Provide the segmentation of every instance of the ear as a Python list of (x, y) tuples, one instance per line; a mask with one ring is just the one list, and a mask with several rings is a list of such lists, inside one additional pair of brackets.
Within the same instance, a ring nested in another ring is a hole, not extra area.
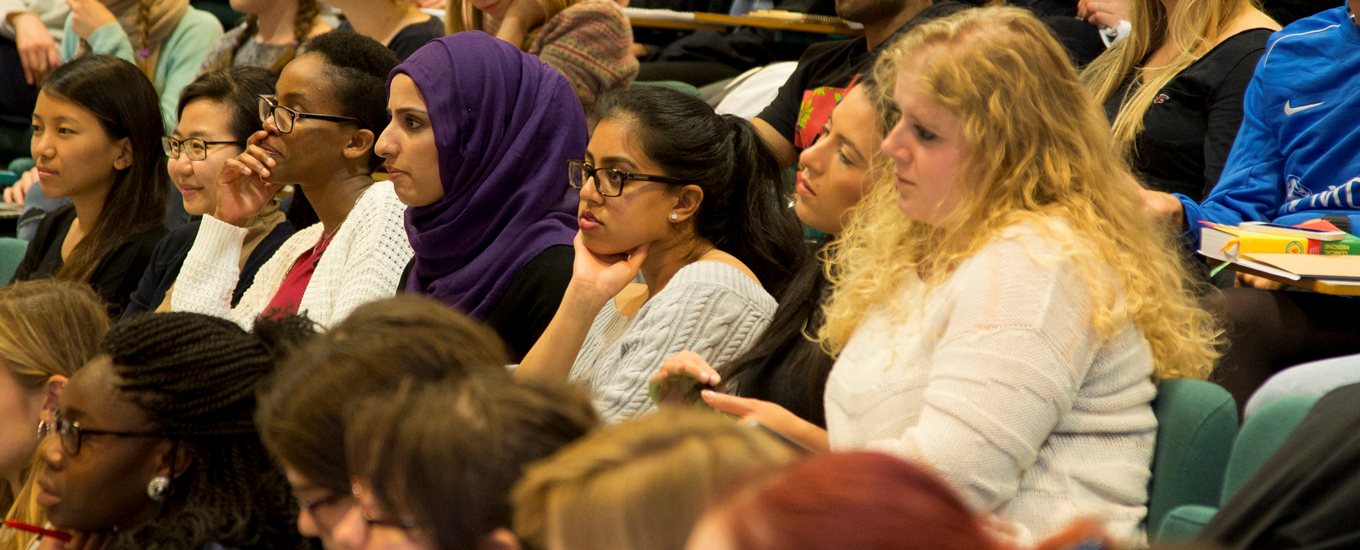
[(505, 528), (498, 528), (490, 533), (478, 544), (479, 550), (519, 550), (521, 546), (516, 536)]
[(691, 218), (698, 210), (703, 201), (704, 193), (700, 186), (693, 184), (689, 184), (680, 188), (674, 194), (676, 201), (669, 215), (669, 219), (673, 222), (680, 222)]
[(53, 410), (58, 407), (60, 395), (65, 386), (68, 381), (68, 377), (61, 375), (51, 375), (44, 384), (44, 399), (42, 407), (45, 410)]
[(116, 170), (120, 171), (128, 169), (133, 164), (133, 152), (129, 138), (122, 138), (115, 143), (119, 150), (117, 157), (116, 155), (113, 165)]
[(362, 129), (351, 134), (351, 138), (345, 146), (343, 153), (346, 158), (352, 160), (360, 160), (370, 154), (377, 155), (373, 148), (377, 139), (372, 131), (366, 129)]
[(158, 447), (159, 462), (156, 464), (155, 474), (169, 477), (172, 481), (177, 480), (189, 467), (193, 461), (193, 455), (187, 445), (177, 443), (173, 441), (163, 441)]

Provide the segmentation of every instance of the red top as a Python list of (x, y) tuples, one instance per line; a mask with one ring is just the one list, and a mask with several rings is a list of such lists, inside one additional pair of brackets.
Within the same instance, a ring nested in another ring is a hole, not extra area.
[(318, 264), (333, 235), (324, 236), (312, 249), (300, 256), (282, 281), (276, 293), (264, 310), (262, 316), (274, 319), (278, 319), (299, 313), (300, 303)]

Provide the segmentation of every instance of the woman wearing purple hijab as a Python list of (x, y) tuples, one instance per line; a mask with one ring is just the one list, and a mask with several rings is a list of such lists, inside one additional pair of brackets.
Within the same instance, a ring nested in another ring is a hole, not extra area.
[(428, 295), (490, 324), (507, 343), (512, 360), (518, 361), (533, 345), (550, 321), (571, 278), (578, 193), (567, 184), (567, 163), (584, 155), (589, 134), (582, 106), (565, 78), (542, 61), (480, 31), (468, 31), (431, 41), (394, 69), (389, 79), (389, 108), (393, 118), (374, 148), (382, 156), (398, 197), (407, 207), (404, 223), (415, 255), (403, 278), (405, 291)]

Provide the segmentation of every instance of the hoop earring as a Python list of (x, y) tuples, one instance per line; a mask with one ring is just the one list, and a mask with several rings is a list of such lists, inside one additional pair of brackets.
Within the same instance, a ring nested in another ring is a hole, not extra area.
[(151, 479), (147, 486), (147, 495), (152, 501), (159, 502), (163, 502), (168, 492), (170, 480), (167, 476), (156, 476)]

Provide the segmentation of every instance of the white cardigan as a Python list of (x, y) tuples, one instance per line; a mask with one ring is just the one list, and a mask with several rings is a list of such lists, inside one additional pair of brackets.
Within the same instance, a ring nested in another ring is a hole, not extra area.
[(1021, 525), (1032, 537), (1045, 537), (1080, 515), (1105, 519), (1112, 535), (1138, 540), (1146, 502), (1157, 423), (1149, 404), (1155, 395), (1151, 346), (1131, 321), (1118, 328), (1113, 338), (1099, 339), (1090, 321), (1090, 297), (1061, 245), (1022, 225), (1004, 232), (1003, 237), (964, 262), (945, 283), (926, 294), (918, 278), (906, 283), (897, 303), (872, 308), (841, 353), (831, 373), (824, 398), (831, 446), (837, 450), (873, 448), (927, 464), (951, 483), (971, 506)]
[[(363, 192), (325, 250), (300, 302), (299, 313), (304, 313), (326, 329), (342, 320), (359, 305), (395, 295), (402, 273), (413, 254), (404, 227), (404, 205), (397, 199), (390, 182), (376, 182)], [(317, 244), (322, 234), (322, 224), (318, 223), (299, 231), (286, 241), (258, 271), (252, 284), (234, 309), (230, 304), (240, 273), (239, 258), (246, 230), (205, 215), (198, 233), (175, 282), (171, 305), (173, 310), (195, 312), (227, 318), (248, 329), (273, 299), (286, 275), (301, 256)]]

